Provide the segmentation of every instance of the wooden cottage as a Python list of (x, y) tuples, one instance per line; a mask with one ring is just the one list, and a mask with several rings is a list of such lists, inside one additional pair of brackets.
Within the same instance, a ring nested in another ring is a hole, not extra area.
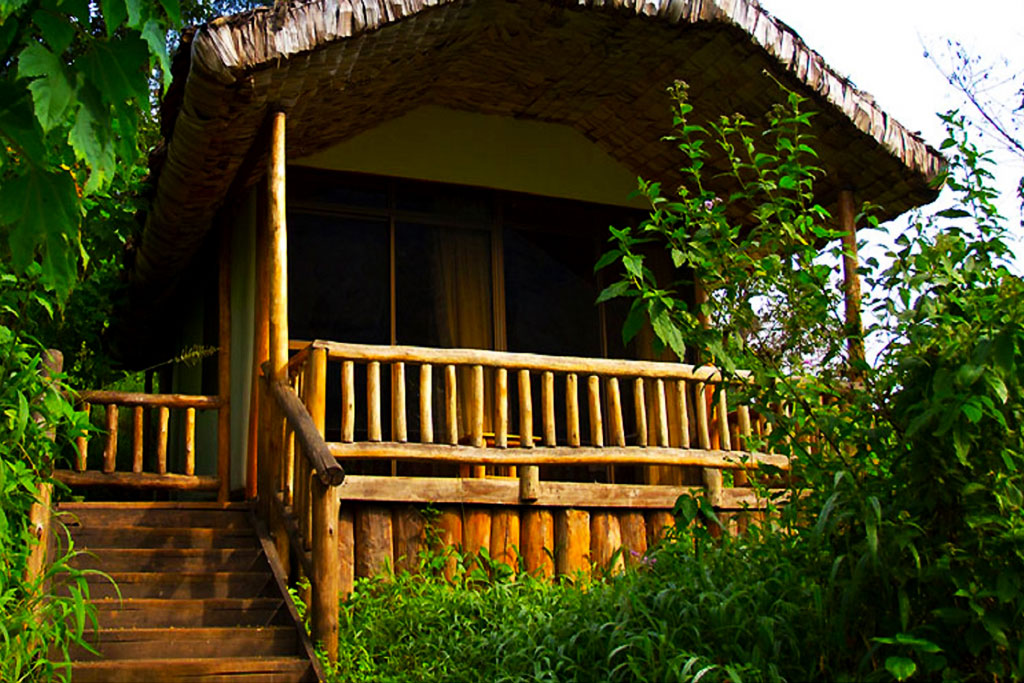
[[(660, 141), (669, 121), (668, 84), (685, 79), (699, 119), (737, 110), (756, 120), (780, 94), (770, 76), (810, 99), (823, 177), (818, 196), (852, 238), (854, 201), (869, 200), (893, 216), (933, 199), (942, 157), (878, 108), (870, 96), (830, 69), (791, 29), (748, 0), (580, 0), (311, 0), (220, 18), (184, 36), (162, 111), (163, 144), (152, 160), (153, 198), (130, 270), (132, 297), (123, 354), (147, 365), (200, 345), (217, 351), (201, 364), (162, 371), (155, 395), (84, 394), (120, 439), (99, 436), (60, 477), (69, 484), (178, 490), (172, 502), (121, 507), (120, 525), (208, 525), (214, 510), (239, 511), (229, 498), (249, 500), (265, 533), (259, 546), (281, 581), (300, 572), (312, 580), (313, 632), (336, 653), (336, 593), (383, 568), (413, 569), (424, 538), (423, 505), (438, 511), (432, 521), (444, 542), (542, 572), (566, 574), (642, 552), (666, 524), (679, 493), (704, 486), (724, 513), (759, 505), (742, 472), (766, 462), (786, 468), (783, 458), (741, 450), (757, 416), (728, 407), (714, 368), (653, 361), (648, 343), (620, 344), (621, 310), (593, 303), (601, 285), (592, 270), (610, 224), (627, 224), (643, 208), (628, 198), (638, 176), (678, 181), (674, 149)], [(734, 469), (733, 486), (723, 488), (721, 470)], [(79, 505), (82, 520), (101, 518)], [(202, 493), (221, 502), (202, 507)]]

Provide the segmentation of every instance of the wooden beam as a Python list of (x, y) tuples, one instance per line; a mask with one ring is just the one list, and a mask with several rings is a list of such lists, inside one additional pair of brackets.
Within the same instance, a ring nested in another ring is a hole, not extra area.
[(564, 446), (545, 448), (474, 448), (470, 446), (384, 442), (369, 442), (346, 443), (330, 442), (326, 445), (333, 456), (340, 459), (369, 460), (392, 459), (416, 462), (442, 462), (463, 464), (508, 465), (673, 465), (709, 467), (719, 469), (755, 469), (765, 464), (785, 471), (789, 469), (789, 459), (785, 456), (713, 449), (649, 448), (630, 447), (578, 448)]
[(259, 472), (258, 467), (258, 451), (260, 428), (260, 415), (259, 380), (262, 363), (269, 361), (269, 276), (267, 268), (267, 248), (268, 232), (267, 209), (269, 202), (267, 198), (268, 189), (265, 183), (260, 183), (257, 187), (257, 204), (255, 234), (255, 289), (253, 331), (253, 359), (250, 392), (250, 408), (247, 438), (246, 467), (246, 499), (253, 500), (257, 497)]
[(190, 476), (174, 474), (163, 474), (116, 472), (106, 473), (95, 471), (77, 472), (69, 470), (56, 470), (53, 475), (55, 479), (69, 486), (121, 486), (130, 488), (151, 489), (217, 491), (220, 485), (217, 477), (203, 476)]
[(84, 391), (80, 393), (80, 398), (87, 403), (97, 405), (106, 405), (154, 407), (209, 409), (217, 409), (222, 405), (220, 396), (213, 396), (174, 394), (149, 394), (113, 391)]
[[(520, 506), (518, 482), (513, 478), (394, 477), (390, 476), (350, 475), (337, 490), (344, 505), (350, 509), (360, 502), (387, 502), (417, 504), (469, 504)], [(640, 485), (543, 481), (539, 482), (538, 499), (527, 507), (576, 508), (601, 508), (671, 510), (679, 496), (685, 494), (699, 495), (703, 488), (694, 486)], [(748, 488), (738, 489), (724, 489), (719, 509), (764, 509), (766, 501)], [(769, 490), (771, 496), (784, 496), (785, 490)]]

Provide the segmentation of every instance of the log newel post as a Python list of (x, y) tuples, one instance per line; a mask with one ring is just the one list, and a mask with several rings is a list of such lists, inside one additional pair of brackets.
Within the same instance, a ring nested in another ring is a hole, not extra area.
[[(286, 211), (286, 153), (285, 134), (286, 118), (284, 112), (274, 112), (272, 116), (270, 151), (268, 162), (268, 200), (267, 269), (269, 277), (269, 382), (288, 382), (288, 359), (287, 240)], [(269, 527), (274, 538), (282, 563), (287, 563), (288, 551), (287, 533), (273, 503), (274, 497), (283, 486), (278, 476), (284, 445), (283, 417), (275, 402), (267, 400), (268, 414), (260, 420), (268, 429), (267, 450), (260, 453), (261, 466), (267, 466), (269, 489), (260, 488), (259, 495), (261, 502), (266, 501), (264, 511), (269, 513)]]
[(863, 373), (859, 367), (865, 360), (862, 320), (861, 319), (861, 286), (858, 270), (858, 255), (856, 217), (853, 192), (849, 189), (840, 191), (838, 202), (839, 226), (842, 233), (845, 312), (846, 333), (848, 348), (849, 376), (852, 381), (861, 380)]

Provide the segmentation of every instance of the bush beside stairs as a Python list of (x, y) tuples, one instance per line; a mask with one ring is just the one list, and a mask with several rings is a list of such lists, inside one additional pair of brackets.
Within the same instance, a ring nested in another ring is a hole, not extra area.
[(72, 650), (72, 683), (139, 681), (156, 683), (166, 681), (298, 682), (322, 680), (322, 672), (287, 593), (283, 577), (271, 567), (280, 567), (271, 544), (258, 531), (249, 505), (240, 503), (128, 503), (63, 503), (59, 509), (61, 521), (67, 526), (76, 549), (84, 552), (73, 560), (78, 567), (101, 571), (88, 577), (91, 601), (97, 608), (98, 629), (89, 633), (89, 641), (101, 656), (80, 647)]

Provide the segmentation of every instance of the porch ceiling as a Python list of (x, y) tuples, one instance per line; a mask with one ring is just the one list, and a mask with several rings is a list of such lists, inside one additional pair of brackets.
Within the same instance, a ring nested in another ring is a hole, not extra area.
[(883, 206), (889, 218), (935, 198), (928, 184), (942, 169), (942, 156), (879, 109), (868, 95), (831, 70), (791, 29), (748, 0), (581, 0), (576, 4), (545, 0), (350, 0), (315, 0), (260, 9), (216, 20), (189, 37), (175, 64), (175, 81), (163, 107), (166, 144), (152, 159), (155, 195), (131, 276), (137, 291), (164, 291), (193, 257), (230, 189), (255, 183), (264, 168), (265, 150), (253, 149), (256, 163), (243, 163), (269, 111), (282, 108), (288, 115), (288, 157), (302, 158), (425, 104), (571, 125), (636, 174), (669, 182), (676, 180), (674, 147), (659, 140), (671, 123), (666, 86), (678, 78), (689, 82), (698, 119), (738, 111), (755, 118), (779, 98), (779, 90), (765, 72), (813, 100), (808, 106), (819, 111), (813, 128), (827, 177), (820, 184), (820, 201), (831, 206), (839, 189), (854, 187), (859, 197)]

